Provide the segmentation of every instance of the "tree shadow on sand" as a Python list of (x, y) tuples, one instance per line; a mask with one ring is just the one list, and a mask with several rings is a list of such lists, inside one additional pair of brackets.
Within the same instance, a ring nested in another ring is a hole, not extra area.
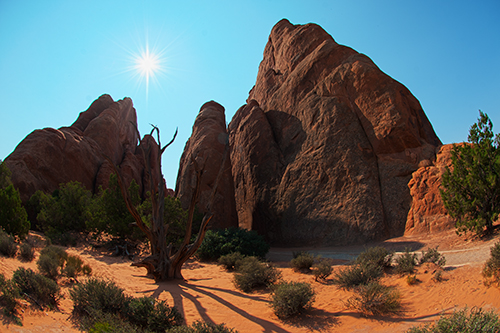
[(218, 295), (214, 292), (221, 292), (241, 298), (263, 303), (263, 306), (268, 306), (268, 299), (262, 295), (247, 294), (228, 289), (208, 286), (191, 284), (187, 281), (170, 281), (172, 282), (153, 283), (158, 287), (152, 290), (141, 291), (147, 293), (153, 292), (152, 297), (158, 298), (162, 292), (167, 292), (173, 297), (174, 305), (185, 317), (184, 302), (184, 298), (192, 302), (201, 318), (204, 322), (215, 324), (209, 316), (207, 309), (203, 307), (199, 299), (201, 295), (207, 296), (226, 307), (238, 315), (262, 327), (262, 332), (273, 333), (271, 332), (282, 333), (288, 333), (288, 331), (272, 322), (255, 316)]

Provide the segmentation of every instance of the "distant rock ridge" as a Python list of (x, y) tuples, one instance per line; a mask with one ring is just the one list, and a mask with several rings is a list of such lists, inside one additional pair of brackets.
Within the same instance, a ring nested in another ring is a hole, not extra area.
[[(137, 123), (137, 116), (131, 98), (126, 98), (116, 102), (107, 94), (100, 96), (86, 111), (81, 112), (77, 120), (70, 127), (62, 127), (58, 129), (46, 128), (34, 131), (27, 136), (5, 160), (6, 164), (12, 172), (12, 180), (14, 184), (20, 191), (23, 202), (27, 201), (35, 191), (40, 190), (50, 193), (59, 188), (60, 184), (72, 181), (78, 181), (94, 193), (98, 191), (100, 186), (107, 187), (109, 176), (113, 172), (112, 167), (105, 158), (106, 155), (120, 168), (127, 186), (133, 179), (139, 184), (141, 193), (149, 187), (149, 177), (145, 176), (145, 165), (141, 149), (150, 145), (156, 145), (156, 140), (147, 134), (139, 144), (138, 133), (134, 127)], [(154, 179), (159, 179), (160, 171), (153, 169)]]

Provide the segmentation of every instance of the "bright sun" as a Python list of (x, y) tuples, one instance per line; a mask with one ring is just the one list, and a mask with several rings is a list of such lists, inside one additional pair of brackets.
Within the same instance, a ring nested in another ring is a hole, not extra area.
[(154, 79), (156, 73), (161, 71), (161, 62), (159, 56), (149, 50), (149, 46), (146, 46), (146, 48), (141, 54), (136, 57), (135, 62), (136, 63), (135, 67), (141, 76), (141, 77), (145, 78), (146, 84), (146, 97), (148, 100), (149, 89), (149, 85), (150, 79)]

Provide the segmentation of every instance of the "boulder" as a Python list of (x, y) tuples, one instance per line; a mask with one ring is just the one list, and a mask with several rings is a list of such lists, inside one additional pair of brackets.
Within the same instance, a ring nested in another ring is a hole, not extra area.
[(441, 144), (418, 101), (407, 88), (384, 73), (366, 56), (348, 47), (337, 44), (322, 28), (314, 24), (294, 25), (283, 19), (272, 29), (257, 76), (256, 84), (250, 92), (247, 104), (238, 110), (229, 125), (232, 167), (239, 224), (260, 232), (276, 245), (335, 245), (357, 243), (403, 234), (412, 199), (407, 184), (422, 161), (435, 161), (435, 148)]
[[(100, 186), (107, 187), (109, 176), (113, 171), (105, 156), (109, 157), (115, 165), (120, 167), (127, 187), (133, 179), (140, 185), (141, 191), (145, 192), (144, 184), (149, 184), (149, 179), (145, 179), (144, 164), (141, 148), (146, 140), (148, 144), (156, 144), (153, 138), (145, 137), (139, 147), (138, 143), (139, 135), (136, 129), (137, 119), (136, 113), (131, 98), (126, 98), (116, 102), (108, 95), (102, 95), (85, 111), (81, 113), (76, 121), (70, 126), (57, 129), (49, 128), (34, 131), (27, 136), (4, 161), (11, 171), (13, 184), (19, 189), (23, 202), (27, 201), (35, 191), (40, 190), (50, 193), (59, 188), (60, 184), (72, 181), (77, 181), (93, 192), (98, 191)], [(154, 179), (159, 179), (160, 174), (156, 171)]]
[(452, 144), (437, 147), (437, 157), (434, 164), (424, 165), (414, 172), (408, 185), (412, 199), (411, 207), (408, 213), (407, 221), (405, 231), (405, 235), (413, 235), (433, 233), (453, 228), (454, 226), (454, 220), (447, 213), (440, 196), (441, 178), (447, 167), (452, 167), (451, 156)]
[(211, 100), (202, 106), (193, 126), (192, 134), (186, 144), (181, 157), (175, 192), (177, 197), (180, 198), (182, 207), (188, 209), (195, 190), (197, 179), (197, 172), (201, 170), (200, 190), (198, 199), (196, 203), (199, 212), (203, 213), (212, 212), (213, 216), (209, 228), (226, 228), (238, 226), (237, 214), (235, 209), (234, 188), (231, 172), (231, 165), (230, 156), (226, 157), (225, 162), (212, 207), (209, 207), (212, 191), (218, 175), (224, 156), (228, 139), (225, 118), (225, 109), (219, 104)]

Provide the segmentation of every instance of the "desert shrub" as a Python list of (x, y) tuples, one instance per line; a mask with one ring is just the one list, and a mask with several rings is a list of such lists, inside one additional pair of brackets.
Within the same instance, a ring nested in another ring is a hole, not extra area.
[(328, 276), (330, 276), (333, 271), (332, 265), (328, 259), (323, 259), (313, 265), (313, 273), (315, 277), (315, 281), (321, 280), (325, 281)]
[(18, 247), (15, 241), (14, 237), (6, 233), (0, 229), (0, 254), (1, 254), (8, 257), (15, 257), (16, 253), (17, 253)]
[(422, 251), (422, 256), (419, 261), (420, 265), (424, 264), (425, 263), (433, 263), (441, 267), (444, 267), (446, 263), (446, 259), (442, 254), (438, 252), (437, 247), (435, 248), (430, 248), (426, 250), (428, 251)]
[(241, 263), (237, 271), (234, 275), (234, 283), (237, 288), (245, 292), (249, 292), (260, 287), (267, 287), (277, 282), (281, 277), (281, 272), (274, 267), (268, 264), (259, 261), (257, 257), (246, 257)]
[(4, 163), (0, 160), (0, 229), (4, 229), (8, 233), (23, 238), (27, 235), (30, 228), (30, 223), (27, 218), (27, 214), (25, 209), (22, 205), (19, 192), (13, 185), (10, 178), (11, 172)]
[(176, 307), (169, 307), (165, 301), (159, 301), (150, 297), (144, 297), (140, 298), (135, 298), (130, 300), (127, 304), (126, 309), (124, 312), (125, 317), (133, 324), (134, 324), (155, 332), (165, 332), (165, 330), (175, 326), (182, 325), (184, 319)]
[(309, 272), (315, 261), (315, 256), (307, 252), (300, 252), (298, 253), (294, 253), (294, 256), (290, 263), (290, 266), (294, 271)]
[(86, 275), (90, 275), (92, 271), (91, 267), (88, 265), (84, 264), (83, 260), (78, 256), (70, 255), (68, 255), (65, 265), (62, 271), (63, 274), (67, 277), (76, 279), (79, 275), (83, 274)]
[(106, 313), (99, 311), (93, 311), (92, 316), (79, 316), (77, 322), (81, 330), (86, 331), (90, 333), (147, 333), (151, 332), (131, 323), (127, 320), (124, 319), (122, 315), (114, 313)]
[(443, 271), (440, 269), (439, 269), (435, 271), (433, 275), (432, 280), (436, 282), (440, 282), (443, 281)]
[(197, 256), (202, 260), (208, 261), (212, 260), (216, 260), (221, 256), (235, 252), (239, 252), (245, 256), (255, 256), (263, 259), (270, 249), (270, 245), (266, 242), (263, 237), (259, 235), (254, 231), (250, 231), (239, 228), (228, 228), (230, 229), (217, 230), (219, 231), (208, 230), (200, 247), (197, 252)]
[(33, 247), (30, 243), (26, 242), (23, 242), (20, 246), (19, 251), (20, 249), (20, 254), (19, 252), (20, 257), (23, 261), (30, 262), (34, 260), (35, 255), (35, 251)]
[(236, 270), (238, 269), (242, 261), (245, 257), (240, 253), (239, 252), (235, 252), (225, 255), (221, 256), (218, 260), (218, 264), (224, 267), (227, 271), (231, 271)]
[(19, 321), (18, 314), (18, 299), (20, 298), (20, 294), (19, 290), (17, 286), (14, 282), (10, 280), (6, 280), (3, 274), (0, 274), (0, 303), (3, 307), (3, 311), (5, 315), (13, 318)]
[(357, 286), (361, 285), (365, 285), (380, 278), (383, 273), (382, 267), (369, 262), (362, 262), (359, 264), (354, 264), (346, 267), (335, 273), (332, 282), (339, 287), (345, 289), (350, 289)]
[(271, 307), (273, 308), (274, 312), (279, 318), (284, 319), (303, 313), (305, 310), (309, 309), (314, 301), (315, 293), (310, 284), (302, 282), (282, 282), (274, 286), (271, 296)]
[(406, 331), (408, 333), (437, 333), (460, 332), (500, 332), (500, 321), (498, 315), (493, 311), (484, 312), (481, 308), (474, 307), (469, 312), (467, 308), (455, 312), (450, 316), (443, 316), (435, 323), (417, 327), (413, 327)]
[(357, 287), (353, 296), (347, 300), (346, 305), (349, 308), (356, 309), (365, 314), (379, 315), (384, 314), (393, 314), (399, 312), (401, 309), (401, 305), (400, 294), (396, 289), (382, 285), (377, 282), (371, 282), (371, 283)]
[(414, 285), (418, 283), (419, 281), (416, 276), (416, 274), (409, 274), (407, 277), (406, 281), (408, 285)]
[(68, 257), (68, 255), (65, 250), (61, 248), (54, 245), (50, 245), (41, 250), (40, 255), (37, 261), (37, 267), (41, 274), (53, 280), (57, 280), (60, 276), (62, 274), (64, 265)]
[(56, 309), (62, 296), (60, 288), (54, 281), (40, 274), (36, 273), (30, 269), (27, 269), (20, 267), (14, 272), (12, 280), (15, 282), (21, 293), (29, 295), (29, 300), (34, 302), (41, 307), (47, 306), (51, 309)]
[(72, 300), (74, 304), (73, 313), (77, 315), (84, 315), (91, 316), (95, 313), (118, 313), (123, 312), (130, 298), (124, 294), (124, 290), (116, 285), (114, 282), (91, 277), (86, 282), (75, 285), (69, 292)]
[(412, 274), (414, 271), (417, 264), (417, 255), (414, 253), (410, 253), (410, 249), (406, 248), (404, 253), (396, 259), (396, 261), (395, 272), (402, 275), (407, 274)]
[(168, 333), (239, 333), (235, 329), (226, 327), (225, 324), (218, 324), (208, 323), (199, 321), (195, 321), (191, 326), (178, 326), (170, 329), (165, 332)]
[(482, 272), (484, 279), (484, 283), (489, 286), (490, 285), (495, 284), (500, 287), (500, 242), (497, 242), (490, 250), (490, 258), (486, 262)]
[(393, 256), (394, 252), (390, 251), (383, 247), (378, 246), (376, 247), (372, 247), (367, 249), (363, 252), (359, 254), (355, 261), (356, 264), (369, 263), (383, 268), (387, 268), (391, 266)]

